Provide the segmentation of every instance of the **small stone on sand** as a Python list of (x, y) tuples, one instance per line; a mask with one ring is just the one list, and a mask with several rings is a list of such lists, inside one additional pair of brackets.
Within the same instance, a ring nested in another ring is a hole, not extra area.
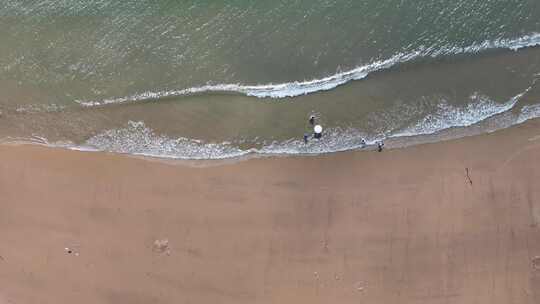
[(356, 290), (360, 292), (363, 292), (365, 288), (365, 286), (361, 283), (363, 282), (358, 282), (356, 285)]
[(163, 239), (161, 240), (156, 240), (153, 245), (153, 250), (156, 252), (160, 253), (164, 253), (168, 255), (170, 254), (169, 242), (168, 239)]
[(79, 252), (73, 249), (66, 247), (64, 249), (67, 254), (74, 254), (75, 256), (79, 256)]

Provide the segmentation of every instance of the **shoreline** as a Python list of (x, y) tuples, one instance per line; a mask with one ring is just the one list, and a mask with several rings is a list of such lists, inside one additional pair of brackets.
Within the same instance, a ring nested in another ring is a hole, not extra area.
[[(173, 156), (164, 156), (139, 153), (108, 151), (88, 146), (81, 146), (70, 144), (53, 144), (49, 143), (43, 138), (36, 138), (44, 142), (20, 139), (10, 141), (6, 140), (0, 141), (0, 146), (38, 146), (50, 149), (55, 149), (85, 153), (101, 153), (151, 161), (170, 163), (176, 163), (196, 166), (211, 166), (223, 164), (242, 162), (254, 159), (293, 158), (315, 157), (345, 153), (350, 153), (373, 152), (377, 150), (376, 142), (371, 142), (363, 147), (352, 147), (341, 150), (309, 153), (295, 152), (272, 153), (266, 152), (245, 150), (243, 155), (235, 156), (226, 156), (222, 158), (185, 158)], [(509, 110), (487, 118), (470, 126), (461, 126), (451, 127), (429, 134), (406, 135), (393, 137), (384, 138), (385, 146), (385, 150), (406, 149), (412, 147), (458, 140), (465, 138), (487, 135), (516, 127), (533, 121), (540, 120), (540, 117), (531, 117), (527, 118), (522, 121), (513, 121), (509, 122), (506, 118), (504, 123), (494, 123), (500, 116), (509, 114)]]
[[(0, 106), (5, 113), (0, 120), (0, 138), (21, 138), (52, 143), (95, 146), (97, 149), (152, 154), (162, 157), (209, 158), (233, 157), (246, 153), (252, 148), (266, 152), (303, 153), (329, 152), (354, 148), (360, 145), (358, 138), (363, 137), (369, 142), (385, 137), (390, 138), (397, 135), (432, 134), (436, 135), (416, 135), (421, 143), (425, 137), (436, 140), (439, 135), (458, 133), (457, 137), (496, 128), (504, 128), (540, 114), (540, 108), (537, 102), (540, 92), (535, 85), (537, 76), (530, 74), (519, 76), (509, 72), (539, 63), (538, 48), (527, 48), (516, 53), (511, 51), (497, 52), (464, 58), (454, 58), (377, 72), (362, 81), (354, 81), (334, 90), (274, 102), (239, 96), (217, 95), (167, 99), (162, 102), (127, 103), (123, 106), (88, 108), (68, 104), (50, 112), (36, 104), (29, 104), (29, 111), (20, 111), (15, 103), (13, 108)], [(337, 137), (324, 145), (303, 146), (301, 137), (309, 128), (304, 120), (315, 109), (321, 113), (321, 122), (327, 130)], [(409, 89), (406, 85), (413, 78), (418, 84)], [(21, 94), (21, 99), (34, 100), (34, 96)], [(496, 69), (501, 61), (506, 64)], [(454, 89), (461, 94), (453, 96)], [(275, 122), (266, 117), (278, 118)], [(403, 138), (407, 146), (409, 138)]]
[(301, 156), (258, 158), (212, 166), (195, 167), (116, 154), (73, 151), (30, 145), (0, 145), (0, 193), (2, 210), (0, 219), (0, 298), (11, 304), (42, 303), (310, 303), (477, 303), (481, 304), (536, 303), (540, 300), (540, 270), (535, 266), (540, 249), (540, 118), (516, 126), (486, 134), (377, 152), (352, 151), (308, 157)]

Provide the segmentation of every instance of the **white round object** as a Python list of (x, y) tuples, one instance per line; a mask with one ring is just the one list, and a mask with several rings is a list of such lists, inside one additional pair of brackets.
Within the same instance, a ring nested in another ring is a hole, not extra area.
[(321, 127), (323, 126), (317, 125), (314, 127), (314, 132), (317, 133), (322, 133), (323, 128)]

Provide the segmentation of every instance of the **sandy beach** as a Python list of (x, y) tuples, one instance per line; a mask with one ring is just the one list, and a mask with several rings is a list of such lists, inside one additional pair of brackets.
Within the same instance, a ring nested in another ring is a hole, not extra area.
[(102, 153), (70, 151), (29, 145), (0, 147), (0, 304), (95, 303), (247, 303), (371, 303), (384, 304), (424, 303), (533, 304), (540, 302), (540, 253), (540, 119), (519, 126), (489, 134), (445, 142), (377, 152), (347, 152), (315, 157), (262, 158), (204, 167), (196, 167)]

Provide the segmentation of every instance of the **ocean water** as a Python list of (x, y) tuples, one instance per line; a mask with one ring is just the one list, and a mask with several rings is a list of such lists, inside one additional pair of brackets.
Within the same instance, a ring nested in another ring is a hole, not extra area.
[[(73, 148), (183, 159), (207, 159), (237, 157), (250, 154), (316, 154), (364, 148), (362, 138), (370, 144), (383, 138), (392, 146), (463, 136), (503, 128), (540, 116), (540, 12), (540, 0), (385, 0), (225, 1), (123, 0), (40, 0), (26, 1), (4, 0), (0, 5), (0, 136), (3, 141), (28, 141)], [(322, 140), (303, 143), (302, 135), (311, 129), (306, 118), (314, 114), (325, 129)]]

